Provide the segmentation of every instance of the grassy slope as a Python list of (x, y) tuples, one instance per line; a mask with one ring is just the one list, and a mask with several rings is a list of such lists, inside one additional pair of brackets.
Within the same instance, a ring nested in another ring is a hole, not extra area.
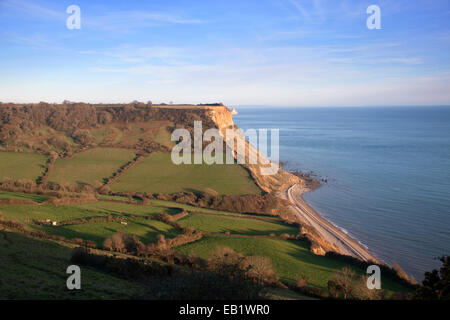
[(37, 154), (20, 153), (4, 152), (0, 152), (0, 181), (6, 178), (10, 178), (15, 180), (22, 179), (29, 179), (35, 181), (39, 176), (43, 174), (47, 157)]
[(31, 194), (22, 193), (14, 192), (0, 191), (0, 199), (7, 199), (22, 200), (26, 200), (33, 201), (39, 203), (40, 203), (48, 199), (48, 197), (43, 195)]
[(96, 144), (100, 145), (123, 144), (135, 144), (140, 140), (149, 141), (153, 141), (169, 147), (173, 146), (174, 142), (171, 141), (169, 132), (167, 126), (174, 125), (168, 121), (146, 121), (148, 122), (127, 123), (129, 124), (119, 123), (114, 123), (103, 126), (97, 129), (91, 129), (90, 131), (91, 135), (95, 138)]
[(107, 216), (107, 213), (98, 211), (91, 210), (74, 206), (59, 206), (47, 205), (37, 206), (17, 205), (12, 206), (0, 206), (0, 210), (5, 221), (6, 220), (10, 220), (32, 225), (30, 220), (43, 220), (50, 219), (58, 222), (68, 220), (93, 217), (96, 216)]
[[(93, 240), (100, 244), (108, 237), (118, 230), (137, 235), (143, 242), (147, 243), (155, 241), (158, 234), (164, 234), (168, 237), (176, 236), (178, 232), (169, 226), (160, 222), (139, 218), (133, 221), (127, 218), (128, 226), (124, 226), (117, 222), (97, 223), (92, 223), (62, 227), (52, 227), (36, 226), (30, 223), (32, 219), (50, 219), (58, 221), (99, 216), (105, 216), (109, 213), (115, 215), (121, 215), (132, 214), (136, 216), (145, 216), (162, 212), (171, 213), (174, 209), (162, 207), (179, 204), (161, 201), (153, 201), (154, 206), (146, 206), (100, 201), (100, 202), (77, 205), (60, 206), (56, 207), (48, 205), (36, 206), (1, 206), (0, 210), (5, 220), (13, 220), (24, 223), (30, 228), (44, 231), (50, 234), (62, 235), (68, 238), (80, 238)], [(266, 238), (256, 238), (249, 236), (206, 236), (200, 241), (176, 248), (180, 252), (186, 254), (193, 251), (203, 257), (207, 257), (214, 248), (221, 245), (230, 247), (237, 251), (251, 255), (260, 255), (270, 257), (276, 272), (284, 280), (293, 283), (303, 275), (307, 277), (309, 284), (324, 289), (328, 280), (334, 272), (344, 267), (345, 263), (330, 258), (313, 255), (309, 250), (305, 242), (297, 241), (289, 241)], [(271, 218), (267, 221), (238, 217), (232, 214), (211, 210), (207, 210), (216, 215), (192, 214), (178, 221), (184, 225), (189, 225), (199, 229), (211, 232), (222, 232), (229, 231), (233, 234), (264, 235), (272, 233), (280, 234), (282, 233), (297, 234), (297, 229), (287, 225), (283, 225)], [(383, 279), (383, 287), (391, 290), (402, 291), (402, 287), (393, 283), (387, 279)], [(361, 275), (364, 270), (357, 270)]]
[(97, 148), (88, 150), (76, 155), (72, 158), (68, 159), (58, 159), (50, 173), (49, 181), (53, 181), (61, 184), (66, 183), (73, 185), (79, 183), (84, 183), (93, 184), (94, 181), (103, 182), (103, 179), (109, 177), (123, 165), (129, 161), (131, 161), (135, 155), (133, 151), (127, 149), (111, 148)]
[(40, 220), (50, 219), (57, 222), (75, 219), (106, 216), (109, 214), (115, 215), (130, 214), (140, 216), (156, 215), (157, 213), (164, 212), (171, 213), (170, 209), (163, 208), (159, 207), (143, 206), (119, 203), (98, 201), (99, 202), (74, 205), (67, 205), (55, 206), (51, 205), (31, 206), (24, 205), (4, 206), (0, 206), (0, 210), (2, 213), (4, 220), (11, 220), (23, 223), (29, 222), (33, 219)]
[(39, 227), (39, 229), (49, 234), (64, 236), (68, 239), (80, 238), (96, 242), (98, 246), (102, 246), (105, 239), (111, 237), (115, 232), (120, 231), (129, 234), (135, 235), (145, 244), (156, 242), (158, 234), (162, 234), (167, 238), (172, 238), (178, 235), (180, 232), (171, 226), (159, 221), (151, 220), (140, 218), (141, 219), (130, 220), (126, 220), (127, 226), (123, 225), (118, 222), (95, 222), (75, 225), (56, 227)]
[[(69, 291), (66, 286), (67, 277), (66, 270), (71, 263), (70, 258), (72, 250), (69, 248), (50, 241), (34, 239), (15, 233), (2, 231), (0, 226), (0, 270), (3, 274), (0, 278), (0, 299), (83, 299), (87, 300), (94, 299), (131, 299), (139, 297), (148, 292), (144, 284), (137, 281), (125, 280), (92, 268), (82, 267), (81, 272), (82, 290)], [(310, 300), (311, 298), (284, 289), (266, 288), (265, 296), (270, 299), (291, 299)], [(168, 290), (174, 290), (170, 286)]]
[[(156, 200), (151, 200), (152, 205), (157, 206), (167, 207), (178, 208), (182, 208), (188, 211), (193, 212), (199, 212), (212, 213), (224, 215), (237, 216), (246, 216), (245, 214), (223, 211), (216, 210), (204, 208), (191, 206), (191, 205), (184, 204), (170, 201)], [(277, 221), (279, 219), (273, 218)]]
[[(297, 241), (288, 241), (272, 239), (259, 239), (247, 237), (242, 237), (208, 236), (200, 241), (177, 248), (180, 253), (186, 254), (193, 252), (204, 258), (208, 257), (212, 250), (218, 246), (226, 246), (230, 247), (236, 251), (250, 255), (257, 255), (270, 257), (275, 271), (281, 279), (294, 284), (296, 280), (302, 276), (306, 276), (309, 284), (320, 288), (326, 288), (328, 280), (332, 277), (334, 272), (348, 265), (347, 264), (330, 258), (315, 255), (310, 252), (305, 242)], [(387, 279), (382, 279), (384, 289), (399, 291), (405, 290), (402, 287)], [(356, 270), (359, 274), (363, 274), (363, 270)]]
[(54, 243), (26, 237), (19, 234), (7, 232), (0, 230), (0, 299), (126, 299), (130, 299), (144, 291), (143, 285), (136, 282), (124, 280), (105, 273), (88, 268), (82, 268), (82, 290), (69, 291), (66, 286), (67, 277), (66, 270), (71, 263), (70, 258), (72, 250)]
[(128, 224), (127, 226), (122, 225), (118, 222), (96, 222), (78, 225), (64, 226), (44, 226), (32, 224), (32, 220), (44, 220), (48, 219), (59, 222), (68, 220), (95, 217), (105, 217), (109, 214), (115, 215), (130, 214), (140, 216), (154, 215), (160, 212), (166, 212), (171, 213), (170, 209), (106, 202), (98, 202), (79, 205), (53, 206), (49, 205), (35, 206), (27, 206), (23, 205), (15, 206), (1, 206), (0, 209), (4, 220), (13, 220), (24, 224), (30, 229), (43, 231), (49, 234), (63, 236), (69, 239), (78, 238), (93, 240), (100, 246), (105, 239), (118, 231), (136, 235), (143, 243), (148, 243), (156, 241), (158, 234), (163, 234), (167, 237), (174, 237), (180, 233), (172, 227), (159, 221), (147, 220), (142, 218), (134, 220), (126, 219)]
[(169, 193), (197, 191), (202, 191), (206, 188), (211, 188), (222, 194), (260, 194), (260, 190), (253, 181), (246, 170), (238, 165), (177, 165), (173, 164), (171, 160), (170, 154), (162, 153), (156, 153), (145, 159), (129, 170), (110, 186), (113, 191), (129, 191), (159, 193)]
[(296, 235), (299, 233), (299, 229), (283, 223), (271, 222), (247, 218), (235, 218), (228, 216), (222, 216), (202, 214), (191, 214), (178, 221), (182, 225), (192, 227), (196, 229), (208, 232), (222, 233), (228, 231), (232, 234), (257, 235), (268, 235), (272, 233), (279, 235), (285, 233)]
[(92, 210), (105, 213), (118, 214), (130, 214), (139, 216), (143, 216), (156, 215), (157, 213), (164, 212), (170, 213), (170, 210), (165, 208), (150, 206), (145, 206), (130, 204), (113, 202), (103, 201), (98, 201), (98, 202), (82, 204), (73, 206), (73, 207)]

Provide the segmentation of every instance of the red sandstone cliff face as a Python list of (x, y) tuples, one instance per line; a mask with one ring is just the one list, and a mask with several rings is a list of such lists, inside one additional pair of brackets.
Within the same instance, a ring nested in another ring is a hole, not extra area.
[(233, 121), (232, 118), (232, 114), (230, 110), (226, 107), (224, 106), (222, 107), (210, 107), (207, 111), (207, 115), (210, 117), (220, 130), (223, 130), (228, 128), (232, 128), (235, 126)]
[[(261, 189), (267, 192), (279, 191), (285, 189), (293, 184), (304, 184), (304, 181), (298, 177), (287, 172), (281, 169), (279, 169), (277, 173), (272, 175), (263, 175), (261, 172), (261, 168), (270, 166), (266, 164), (268, 161), (256, 148), (243, 138), (246, 149), (246, 163), (248, 163), (248, 158), (250, 153), (256, 154), (258, 158), (258, 164), (247, 164), (243, 165), (250, 173), (253, 178)], [(237, 128), (232, 119), (232, 113), (227, 107), (211, 107), (207, 112), (208, 115), (214, 122), (221, 131), (221, 132), (226, 142), (226, 135), (225, 130), (229, 128)], [(236, 151), (237, 142), (234, 149)]]

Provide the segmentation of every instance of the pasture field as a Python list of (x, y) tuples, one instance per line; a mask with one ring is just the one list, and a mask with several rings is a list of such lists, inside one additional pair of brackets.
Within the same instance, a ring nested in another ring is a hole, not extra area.
[(0, 152), (0, 182), (7, 178), (15, 180), (24, 179), (28, 179), (34, 181), (40, 176), (42, 175), (45, 169), (45, 165), (47, 160), (46, 156), (38, 154), (26, 153)]
[(170, 214), (173, 209), (165, 208), (154, 206), (145, 206), (134, 204), (121, 203), (117, 202), (103, 201), (96, 202), (82, 204), (73, 205), (71, 206), (75, 208), (86, 209), (91, 210), (95, 212), (100, 212), (106, 214), (129, 215), (144, 216), (155, 215), (159, 213), (165, 212)]
[(33, 201), (37, 203), (41, 203), (48, 199), (48, 197), (43, 195), (32, 194), (24, 193), (12, 192), (4, 191), (0, 190), (0, 199), (3, 200), (9, 199), (18, 200), (26, 200)]
[(153, 141), (170, 148), (174, 145), (170, 138), (171, 136), (167, 128), (169, 126), (174, 124), (168, 121), (148, 121), (146, 122), (140, 122), (124, 124), (122, 123), (114, 123), (103, 126), (97, 129), (91, 129), (90, 132), (95, 139), (96, 145), (107, 145), (118, 144), (133, 145), (137, 143), (141, 140), (148, 141)]
[(98, 201), (99, 202), (71, 205), (62, 205), (58, 206), (50, 205), (30, 206), (28, 205), (0, 206), (0, 211), (4, 219), (32, 225), (32, 220), (44, 220), (48, 219), (59, 222), (69, 220), (96, 217), (106, 217), (109, 215), (122, 215), (125, 217), (129, 215), (139, 216), (143, 217), (157, 214), (163, 212), (171, 214), (176, 209), (148, 206), (143, 206), (121, 203)]
[[(0, 227), (0, 270), (2, 270), (2, 276), (0, 280), (0, 300), (7, 299), (23, 299), (32, 300), (47, 299), (51, 300), (56, 299), (62, 300), (69, 299), (82, 300), (99, 299), (103, 300), (134, 299), (141, 297), (153, 299), (157, 299), (158, 291), (151, 294), (145, 284), (140, 281), (126, 280), (90, 267), (82, 267), (82, 289), (70, 291), (66, 287), (67, 276), (66, 271), (67, 267), (72, 264), (71, 260), (72, 248), (60, 245), (54, 242), (26, 237), (20, 234), (5, 231)], [(309, 300), (312, 298), (284, 289), (267, 288), (264, 294), (268, 299)], [(156, 279), (157, 287), (163, 290), (173, 290), (174, 286), (162, 279)]]
[[(171, 213), (172, 209), (107, 202), (97, 202), (78, 205), (52, 206), (53, 205), (30, 206), (24, 205), (4, 206), (0, 206), (0, 211), (4, 220), (12, 220), (23, 224), (29, 229), (43, 231), (48, 234), (53, 235), (63, 236), (68, 239), (79, 238), (96, 242), (100, 247), (104, 240), (119, 231), (132, 235), (136, 235), (142, 242), (146, 243), (155, 242), (159, 233), (171, 238), (179, 234), (179, 231), (168, 225), (162, 222), (143, 218), (144, 216), (155, 215), (161, 212)], [(94, 217), (107, 217), (109, 213), (113, 216), (122, 216), (127, 225), (123, 225), (119, 222), (115, 221), (109, 222), (91, 222), (80, 224), (64, 226), (47, 226), (34, 224), (33, 220), (43, 221), (49, 219), (58, 223), (69, 220), (78, 219), (86, 219)], [(129, 215), (137, 216), (141, 216), (133, 220)]]
[[(278, 235), (285, 233), (292, 235), (298, 234), (298, 228), (283, 223), (275, 217), (259, 217), (260, 219), (251, 216), (198, 208), (197, 212), (189, 210), (196, 207), (188, 206), (189, 215), (177, 221), (182, 225), (211, 233), (205, 235), (201, 240), (174, 248), (178, 252), (184, 254), (195, 253), (204, 258), (208, 258), (212, 251), (219, 246), (227, 246), (238, 252), (248, 255), (264, 256), (271, 259), (274, 270), (281, 280), (294, 285), (300, 277), (306, 277), (309, 286), (326, 290), (328, 280), (338, 271), (350, 264), (330, 257), (318, 256), (309, 251), (308, 242), (295, 240), (282, 240), (269, 237), (271, 233)], [(101, 247), (104, 240), (118, 231), (137, 236), (141, 241), (147, 244), (157, 241), (157, 235), (162, 234), (167, 238), (172, 238), (178, 235), (180, 231), (160, 221), (145, 219), (145, 216), (155, 215), (162, 212), (176, 214), (183, 205), (164, 201), (152, 200), (150, 206), (104, 201), (83, 204), (54, 206), (50, 205), (29, 206), (25, 205), (1, 206), (0, 210), (4, 220), (13, 220), (24, 224), (27, 228), (46, 232), (47, 234), (63, 236), (68, 239), (80, 238), (94, 241)], [(32, 220), (44, 220), (48, 219), (59, 222), (75, 219), (109, 216), (121, 216), (128, 225), (124, 225), (117, 221), (101, 222), (89, 222), (81, 224), (62, 226), (46, 226), (34, 224)], [(403, 286), (386, 278), (382, 278), (382, 285), (389, 295), (396, 291), (402, 292), (407, 291)], [(365, 270), (352, 266), (359, 276), (365, 274)], [(0, 193), (0, 197), (17, 196), (17, 193)], [(230, 232), (229, 236), (216, 234)], [(29, 268), (26, 263), (20, 268)], [(210, 213), (197, 213), (206, 210)], [(36, 281), (28, 278), (23, 281)], [(35, 238), (31, 241), (40, 241)], [(40, 246), (42, 242), (36, 242)]]
[(61, 184), (68, 184), (72, 185), (83, 184), (88, 184), (93, 185), (95, 181), (102, 183), (104, 178), (107, 178), (113, 175), (120, 167), (133, 159), (135, 155), (133, 151), (127, 149), (113, 148), (97, 148), (93, 149), (90, 149), (75, 155), (71, 158), (67, 159), (57, 159), (54, 166), (50, 171), (49, 180)]
[[(317, 256), (310, 252), (306, 243), (302, 241), (290, 241), (274, 239), (245, 237), (208, 236), (199, 241), (175, 248), (177, 251), (183, 254), (188, 254), (193, 252), (206, 259), (217, 246), (226, 246), (231, 248), (237, 252), (252, 255), (265, 256), (271, 259), (274, 270), (281, 280), (294, 284), (300, 277), (305, 276), (309, 285), (326, 290), (328, 281), (333, 275), (333, 273), (347, 266), (347, 264), (338, 260), (322, 256)], [(404, 291), (405, 289), (400, 285), (390, 280), (382, 278), (383, 288), (390, 293), (393, 291)], [(353, 268), (360, 275), (364, 274), (365, 270)]]
[[(213, 209), (204, 208), (200, 207), (196, 207), (186, 204), (179, 203), (170, 201), (158, 200), (151, 200), (151, 204), (155, 206), (168, 207), (178, 208), (182, 208), (188, 211), (193, 212), (199, 212), (217, 214), (228, 216), (239, 216), (244, 217), (249, 216), (246, 214), (238, 213), (234, 212), (217, 210)], [(273, 217), (267, 216), (266, 219), (272, 219), (275, 221), (279, 221), (281, 220), (277, 217)]]
[(107, 212), (103, 212), (95, 210), (83, 208), (82, 207), (67, 205), (58, 206), (48, 205), (33, 206), (25, 205), (16, 205), (10, 206), (6, 205), (4, 206), (0, 206), (0, 210), (4, 220), (9, 220), (18, 222), (29, 226), (33, 228), (38, 227), (31, 220), (44, 220), (48, 219), (59, 222), (69, 220), (96, 217), (108, 216)]
[(20, 234), (2, 231), (0, 225), (0, 268), (1, 272), (0, 285), (0, 300), (9, 299), (113, 299), (130, 299), (146, 291), (144, 285), (137, 282), (122, 279), (106, 273), (90, 268), (82, 268), (82, 289), (70, 291), (66, 287), (67, 276), (66, 271), (67, 267), (72, 264), (70, 260), (72, 249), (53, 242), (30, 238)]
[(138, 219), (125, 219), (127, 225), (123, 225), (119, 222), (91, 222), (82, 224), (63, 226), (37, 226), (38, 229), (52, 235), (62, 236), (68, 239), (80, 238), (86, 240), (92, 240), (100, 247), (102, 247), (104, 241), (118, 231), (128, 234), (137, 236), (139, 240), (146, 244), (152, 243), (156, 242), (159, 234), (163, 235), (167, 238), (172, 238), (180, 234), (180, 231), (162, 222), (140, 218)]
[(280, 222), (272, 222), (256, 219), (239, 217), (221, 216), (206, 214), (198, 214), (192, 213), (178, 221), (182, 226), (195, 228), (196, 229), (207, 232), (219, 233), (230, 232), (231, 234), (252, 235), (254, 236), (259, 235), (268, 235), (272, 233), (278, 235), (285, 233), (292, 235), (296, 235), (299, 233), (299, 229)]
[(197, 165), (173, 164), (169, 153), (155, 153), (146, 158), (141, 162), (137, 164), (121, 176), (111, 185), (111, 189), (115, 191), (127, 191), (157, 193), (164, 193), (168, 194), (180, 192), (199, 192), (203, 191), (207, 188), (212, 188), (220, 194), (232, 194), (236, 195), (245, 194), (261, 194), (261, 191), (253, 181), (247, 171), (241, 165), (219, 165), (215, 164), (211, 165), (203, 164)]

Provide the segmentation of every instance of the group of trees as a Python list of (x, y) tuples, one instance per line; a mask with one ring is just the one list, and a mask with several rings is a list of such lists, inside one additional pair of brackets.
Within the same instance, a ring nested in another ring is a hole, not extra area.
[(355, 271), (348, 267), (344, 267), (344, 268), (334, 274), (333, 278), (329, 280), (327, 284), (329, 293), (333, 297), (338, 298), (358, 300), (379, 300), (383, 299), (384, 295), (384, 291), (376, 289), (368, 289), (367, 282), (368, 276), (363, 276), (357, 277)]
[[(193, 121), (201, 120), (205, 129), (215, 127), (215, 124), (203, 109), (188, 109), (181, 111), (177, 109), (163, 108), (155, 108), (149, 103), (145, 104), (137, 102), (133, 103), (115, 106), (103, 105), (98, 106), (82, 103), (72, 103), (60, 105), (43, 103), (19, 105), (10, 103), (6, 104), (0, 104), (0, 148), (13, 151), (19, 147), (25, 147), (43, 153), (56, 149), (63, 151), (69, 155), (80, 148), (90, 146), (95, 140), (89, 130), (101, 127), (110, 123), (126, 123), (146, 122), (152, 120), (162, 120), (174, 123), (174, 127), (181, 126), (189, 130), (193, 130)], [(56, 132), (39, 132), (39, 128), (48, 127)], [(106, 133), (107, 137), (118, 135), (113, 129)], [(156, 145), (144, 145), (141, 149), (155, 149)], [(23, 137), (36, 136), (40, 138), (32, 139), (23, 139)]]
[(419, 300), (450, 300), (450, 256), (446, 256), (438, 259), (442, 262), (442, 266), (439, 270), (435, 269), (430, 272), (426, 272), (424, 280), (422, 281), (422, 285), (418, 287), (414, 294), (414, 299)]
[(162, 194), (146, 195), (147, 197), (187, 204), (195, 206), (219, 210), (251, 214), (274, 215), (274, 211), (279, 216), (283, 211), (287, 211), (287, 208), (283, 205), (283, 201), (274, 195), (269, 193), (262, 195), (251, 194), (247, 195), (219, 195), (213, 190), (209, 189), (204, 192), (200, 192), (196, 193), (190, 192), (175, 193), (170, 195)]

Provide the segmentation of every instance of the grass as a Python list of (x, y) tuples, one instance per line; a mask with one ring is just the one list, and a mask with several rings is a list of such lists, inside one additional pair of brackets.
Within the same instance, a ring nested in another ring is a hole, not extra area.
[(239, 165), (208, 165), (204, 164), (196, 165), (176, 165), (172, 163), (170, 154), (166, 153), (155, 153), (145, 159), (130, 169), (120, 177), (116, 182), (111, 185), (111, 189), (115, 191), (127, 191), (157, 193), (166, 193), (168, 194), (180, 192), (198, 192), (203, 191), (207, 188), (212, 188), (220, 194), (259, 194), (262, 192), (253, 181), (246, 170)]
[[(30, 238), (20, 234), (3, 231), (0, 226), (0, 269), (2, 273), (0, 280), (0, 300), (7, 299), (19, 300), (24, 299), (30, 300), (43, 299), (51, 300), (56, 299), (62, 300), (71, 299), (77, 300), (112, 299), (132, 299), (143, 296), (151, 299), (152, 296), (148, 296), (148, 289), (145, 284), (138, 281), (126, 280), (93, 268), (81, 266), (82, 282), (81, 290), (68, 290), (66, 286), (67, 277), (66, 270), (68, 266), (73, 264), (70, 260), (72, 249), (54, 242)], [(264, 297), (271, 299), (296, 300), (309, 300), (310, 298), (285, 289), (271, 288), (265, 288)], [(162, 290), (172, 290), (177, 289), (172, 285), (164, 285), (164, 279), (158, 287)], [(157, 294), (153, 298), (157, 298)]]
[[(281, 279), (290, 283), (295, 284), (297, 279), (303, 276), (306, 277), (309, 285), (319, 288), (326, 289), (328, 280), (333, 276), (333, 273), (348, 265), (345, 263), (334, 259), (322, 256), (317, 256), (310, 252), (306, 243), (301, 241), (289, 241), (273, 239), (267, 239), (244, 237), (208, 236), (199, 241), (176, 248), (179, 253), (188, 254), (193, 251), (201, 257), (206, 258), (210, 255), (211, 251), (218, 246), (226, 246), (231, 248), (238, 252), (250, 255), (256, 255), (269, 257), (276, 273)], [(395, 291), (405, 291), (403, 287), (387, 279), (382, 279), (383, 289), (387, 289), (388, 293)], [(365, 271), (360, 269), (354, 269), (358, 274), (362, 275)]]
[(100, 248), (105, 240), (115, 233), (119, 231), (128, 234), (137, 236), (144, 244), (156, 242), (159, 234), (163, 234), (167, 238), (173, 238), (181, 232), (171, 226), (159, 221), (151, 220), (140, 218), (141, 219), (126, 220), (127, 226), (123, 225), (119, 222), (94, 222), (76, 225), (54, 227), (52, 226), (39, 226), (39, 229), (49, 234), (61, 236), (70, 239), (78, 238), (95, 241)]
[(51, 205), (31, 206), (24, 205), (4, 206), (0, 206), (0, 210), (4, 220), (10, 220), (22, 223), (27, 224), (33, 227), (32, 220), (43, 220), (50, 219), (59, 222), (69, 220), (93, 217), (109, 216), (107, 214), (118, 215), (129, 215), (144, 216), (155, 215), (161, 212), (172, 213), (171, 209), (168, 209), (159, 207), (143, 206), (119, 203), (98, 201), (100, 202), (72, 205), (55, 206)]
[(82, 289), (70, 291), (66, 286), (67, 277), (66, 270), (68, 266), (72, 264), (70, 260), (72, 249), (61, 246), (55, 243), (31, 238), (18, 234), (0, 230), (0, 268), (1, 272), (0, 283), (0, 300), (7, 299), (106, 299), (131, 299), (145, 291), (144, 285), (137, 282), (122, 279), (94, 269), (82, 267)]
[(277, 222), (270, 222), (256, 219), (246, 218), (240, 218), (228, 216), (220, 216), (204, 214), (191, 214), (178, 221), (182, 226), (191, 227), (202, 231), (218, 233), (223, 233), (228, 231), (232, 234), (251, 235), (268, 235), (272, 233), (279, 235), (285, 233), (293, 235), (297, 235), (299, 232), (298, 228), (293, 227), (283, 223)]
[(34, 181), (43, 174), (47, 158), (43, 155), (27, 153), (0, 152), (0, 182), (7, 178), (15, 180), (22, 179), (28, 179)]
[[(31, 229), (43, 231), (49, 234), (63, 236), (68, 239), (79, 238), (95, 241), (100, 246), (106, 238), (119, 231), (138, 236), (145, 243), (155, 242), (157, 238), (158, 234), (163, 234), (167, 237), (174, 237), (180, 233), (177, 230), (170, 226), (159, 221), (149, 220), (143, 218), (144, 216), (155, 215), (161, 212), (172, 213), (173, 209), (169, 209), (158, 207), (144, 206), (100, 201), (100, 202), (91, 203), (76, 205), (54, 206), (50, 205), (32, 206), (21, 205), (13, 206), (1, 206), (0, 209), (4, 220), (10, 220), (22, 223)], [(128, 225), (123, 225), (118, 222), (95, 222), (76, 225), (64, 226), (43, 226), (34, 224), (32, 220), (44, 220), (48, 219), (59, 222), (76, 219), (95, 217), (107, 217), (108, 214), (117, 215), (123, 215)], [(141, 216), (135, 219), (126, 218), (126, 215)]]
[(48, 199), (48, 197), (43, 195), (31, 194), (14, 192), (0, 191), (0, 199), (4, 199), (23, 200), (28, 200), (33, 201), (38, 203), (42, 203)]
[(148, 141), (153, 141), (170, 148), (175, 144), (171, 140), (171, 135), (167, 128), (169, 126), (174, 125), (168, 121), (153, 121), (151, 120), (146, 122), (140, 122), (124, 124), (116, 123), (106, 125), (96, 129), (91, 129), (90, 132), (95, 139), (97, 145), (105, 145), (118, 144), (133, 145), (141, 140)]
[[(276, 218), (268, 217), (263, 220), (253, 219), (248, 216), (187, 206), (191, 213), (177, 222), (184, 226), (190, 226), (207, 232), (220, 233), (228, 231), (235, 236), (206, 235), (199, 241), (175, 248), (179, 253), (186, 254), (194, 252), (204, 258), (208, 257), (213, 249), (219, 246), (228, 246), (239, 252), (249, 255), (257, 255), (269, 257), (277, 274), (283, 281), (294, 284), (299, 277), (306, 276), (309, 285), (319, 288), (326, 289), (328, 280), (332, 277), (335, 272), (349, 265), (344, 262), (332, 258), (315, 255), (309, 251), (307, 243), (302, 241), (291, 241), (260, 237), (272, 233), (279, 235), (283, 233), (298, 234), (297, 228), (282, 223)], [(135, 235), (144, 243), (155, 242), (159, 234), (163, 234), (167, 237), (172, 238), (179, 234), (179, 231), (170, 226), (159, 221), (144, 219), (144, 216), (155, 215), (161, 212), (166, 212), (170, 214), (178, 212), (176, 208), (185, 207), (185, 205), (152, 199), (152, 206), (103, 201), (83, 204), (56, 206), (49, 205), (31, 206), (22, 205), (12, 206), (1, 206), (0, 210), (4, 220), (13, 220), (25, 224), (27, 228), (44, 231), (49, 234), (64, 236), (69, 239), (80, 238), (94, 241), (100, 246), (106, 238), (119, 231)], [(94, 222), (77, 225), (65, 226), (39, 226), (32, 223), (32, 219), (41, 220), (50, 219), (58, 222), (75, 219), (105, 216), (110, 215), (123, 215), (128, 225), (123, 225), (118, 222)], [(396, 291), (407, 291), (404, 287), (388, 279), (382, 278), (382, 285), (389, 295)], [(20, 197), (33, 196), (6, 192), (0, 192), (0, 198)], [(216, 214), (205, 214), (193, 213), (189, 209), (195, 209)], [(365, 270), (354, 268), (359, 275), (365, 274)], [(19, 269), (27, 268), (27, 264), (21, 261)], [(27, 293), (14, 291), (18, 295)], [(25, 277), (23, 281), (33, 281)], [(128, 214), (136, 217), (127, 217)], [(34, 250), (32, 245), (30, 250)]]
[(98, 216), (107, 216), (107, 212), (103, 212), (82, 207), (66, 205), (62, 206), (44, 205), (38, 206), (16, 205), (12, 206), (0, 206), (0, 210), (4, 220), (10, 220), (25, 224), (34, 227), (32, 220), (43, 220), (50, 219), (59, 222), (67, 220), (86, 218)]
[[(200, 212), (216, 214), (224, 215), (229, 216), (239, 216), (244, 217), (248, 215), (244, 214), (232, 212), (216, 210), (212, 209), (197, 207), (191, 206), (191, 205), (174, 202), (170, 201), (158, 200), (151, 200), (151, 204), (155, 206), (168, 207), (177, 208), (181, 208), (191, 212)], [(272, 219), (275, 221), (279, 221), (279, 218), (275, 217), (264, 217), (267, 219)]]
[(71, 185), (82, 184), (94, 184), (94, 182), (98, 182), (102, 183), (104, 178), (107, 178), (111, 176), (123, 165), (132, 160), (135, 155), (133, 151), (127, 149), (113, 148), (95, 148), (80, 153), (69, 159), (58, 159), (50, 173), (48, 180), (62, 184), (67, 183)]
[(99, 202), (88, 203), (76, 205), (73, 205), (74, 208), (86, 209), (107, 214), (109, 213), (114, 214), (128, 214), (140, 216), (144, 216), (155, 215), (159, 213), (164, 212), (170, 213), (173, 211), (168, 208), (157, 207), (151, 206), (146, 206), (131, 204), (103, 201), (97, 201)]

